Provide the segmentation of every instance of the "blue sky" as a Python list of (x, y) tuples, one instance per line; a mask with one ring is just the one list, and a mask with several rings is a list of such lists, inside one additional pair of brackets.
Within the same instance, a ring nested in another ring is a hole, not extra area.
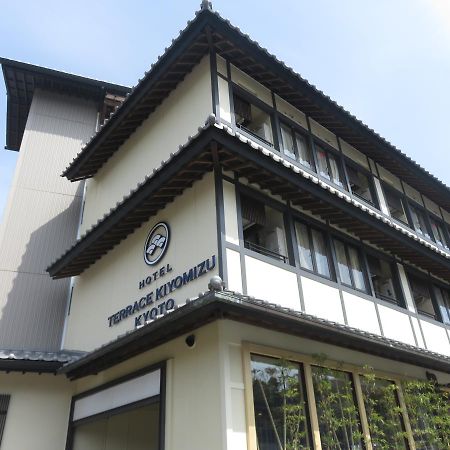
[[(214, 0), (214, 8), (320, 89), (450, 186), (450, 8), (448, 0), (382, 0), (372, 1), (350, 0), (247, 0)], [(180, 0), (126, 1), (108, 0), (65, 2), (50, 0), (33, 1), (25, 0), (21, 2), (2, 2), (3, 21), (0, 30), (0, 56), (127, 85), (134, 85), (157, 57), (193, 16), (201, 0)], [(17, 153), (0, 149), (0, 215), (1, 219), (17, 158)], [(5, 143), (6, 99), (4, 84), (0, 81), (0, 131), (1, 149)]]

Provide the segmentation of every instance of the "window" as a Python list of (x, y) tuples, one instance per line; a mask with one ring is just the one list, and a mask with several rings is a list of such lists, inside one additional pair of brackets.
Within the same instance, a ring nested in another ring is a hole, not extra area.
[(272, 121), (270, 115), (266, 112), (239, 95), (235, 93), (233, 96), (235, 120), (237, 126), (247, 132), (256, 137), (261, 139), (273, 147)]
[(10, 395), (6, 394), (0, 394), (0, 446), (1, 444), (2, 438), (4, 430), (6, 419), (7, 414), (10, 400)]
[(440, 314), (443, 320), (446, 324), (450, 324), (450, 294), (449, 290), (443, 288), (438, 286), (434, 286), (434, 291), (439, 308), (441, 314)]
[(429, 283), (423, 279), (409, 274), (409, 283), (411, 288), (411, 292), (416, 306), (417, 312), (432, 318), (438, 320), (438, 317), (434, 305), (432, 297)]
[(419, 208), (413, 205), (410, 205), (411, 216), (412, 222), (413, 227), (416, 232), (428, 238), (430, 238), (428, 227), (426, 221), (426, 217), (424, 212)]
[(330, 258), (324, 234), (318, 230), (312, 229), (300, 222), (296, 222), (295, 226), (296, 230), (297, 242), (301, 267), (305, 269), (319, 274), (327, 278), (331, 278), (330, 263)]
[(361, 425), (351, 374), (346, 372), (320, 367), (312, 367), (312, 373), (313, 382), (320, 433), (322, 449), (326, 450), (345, 449), (358, 450), (363, 448)]
[(300, 162), (303, 165), (313, 170), (314, 170), (314, 165), (309, 145), (306, 137), (305, 136), (289, 126), (283, 123), (281, 123), (282, 148), (285, 155)]
[(437, 245), (446, 249), (449, 250), (448, 242), (445, 231), (444, 226), (441, 222), (433, 217), (430, 216), (430, 222), (432, 234), (433, 238)]
[(322, 148), (322, 147), (316, 144), (315, 146), (316, 152), (318, 173), (323, 177), (331, 181), (337, 185), (345, 188), (344, 177), (342, 176), (342, 172), (339, 161), (338, 162), (338, 157)]
[(372, 443), (374, 449), (380, 448), (396, 450), (401, 449), (407, 449), (406, 443), (404, 437), (404, 428), (401, 410), (398, 400), (396, 386), (394, 382), (369, 376), (361, 376), (361, 384)]
[(284, 224), (283, 214), (279, 211), (267, 206), (256, 200), (245, 196), (241, 196), (241, 206), (242, 220), (244, 244), (246, 248), (283, 262), (288, 262)]
[(253, 393), (257, 441), (257, 449), (262, 450), (295, 449), (306, 449), (313, 448), (309, 431), (309, 425), (308, 410), (304, 385), (304, 377), (300, 364), (256, 355), (251, 355), (251, 362)]
[(384, 186), (384, 191), (387, 204), (391, 217), (409, 226), (408, 222), (404, 200), (401, 193), (398, 192), (393, 189)]
[(387, 261), (371, 255), (367, 255), (367, 259), (369, 270), (369, 275), (372, 281), (375, 297), (382, 299), (399, 304), (399, 300), (396, 292), (393, 265)]
[(338, 240), (334, 240), (334, 243), (336, 251), (336, 255), (338, 266), (338, 271), (340, 279), (343, 284), (354, 288), (363, 291), (367, 290), (365, 281), (365, 277), (361, 262), (360, 255), (357, 249)]
[(352, 194), (373, 205), (375, 205), (375, 198), (373, 192), (373, 186), (371, 176), (367, 175), (361, 170), (352, 165), (346, 164), (347, 173), (350, 187)]

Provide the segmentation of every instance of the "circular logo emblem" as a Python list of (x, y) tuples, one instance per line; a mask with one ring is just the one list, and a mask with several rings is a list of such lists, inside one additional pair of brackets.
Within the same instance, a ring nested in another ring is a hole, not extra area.
[(157, 263), (163, 256), (168, 247), (169, 241), (169, 229), (168, 225), (164, 222), (159, 222), (153, 227), (149, 233), (145, 242), (144, 251), (144, 257), (145, 263), (149, 265), (153, 265)]

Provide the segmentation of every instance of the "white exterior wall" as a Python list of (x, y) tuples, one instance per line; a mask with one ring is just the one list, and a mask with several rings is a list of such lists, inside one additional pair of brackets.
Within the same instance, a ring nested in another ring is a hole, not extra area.
[(60, 450), (65, 448), (67, 430), (73, 386), (65, 377), (50, 375), (24, 374), (11, 373), (9, 374), (0, 374), (0, 393), (11, 395), (1, 446), (2, 450)]
[(140, 369), (168, 359), (166, 389), (165, 450), (220, 450), (225, 449), (224, 444), (225, 427), (223, 397), (224, 399), (223, 356), (219, 349), (219, 322), (215, 321), (194, 331), (196, 342), (194, 347), (190, 348), (185, 344), (185, 336), (180, 337), (96, 375), (76, 381), (76, 392), (80, 393)]
[[(243, 356), (243, 347), (246, 342), (269, 348), (275, 348), (292, 353), (292, 357), (299, 354), (307, 356), (326, 355), (329, 360), (339, 363), (361, 367), (365, 364), (373, 367), (375, 371), (381, 371), (397, 377), (411, 377), (421, 379), (426, 379), (426, 369), (346, 349), (342, 347), (334, 346), (307, 339), (223, 319), (220, 323), (220, 352), (224, 361), (225, 415), (226, 419), (227, 441), (224, 449), (231, 450), (247, 450), (247, 432)], [(444, 384), (450, 382), (450, 375), (433, 371), (437, 376), (438, 382)]]
[(407, 310), (353, 290), (339, 288), (338, 283), (327, 281), (318, 276), (309, 274), (303, 271), (299, 274), (294, 267), (276, 262), (252, 252), (241, 257), (243, 250), (240, 246), (235, 186), (229, 182), (224, 182), (225, 238), (227, 248), (225, 253), (227, 272), (226, 282), (228, 289), (246, 294), (285, 307), (331, 321), (346, 325), (408, 344), (413, 345), (445, 355), (450, 353), (449, 327), (417, 314), (404, 268), (401, 264), (397, 263), (399, 278)]
[(88, 183), (84, 214), (81, 232), (83, 233), (107, 213), (147, 176), (152, 174), (154, 168), (159, 167), (162, 161), (167, 160), (170, 154), (178, 150), (179, 145), (185, 144), (191, 135), (194, 135), (212, 112), (211, 76), (208, 56), (200, 62), (143, 123)]
[[(178, 304), (184, 303), (187, 298), (197, 296), (199, 292), (206, 291), (210, 278), (218, 272), (218, 266), (216, 212), (213, 176), (211, 172), (187, 190), (179, 197), (138, 229), (92, 266), (76, 278), (67, 326), (67, 332), (64, 347), (86, 350), (91, 350), (134, 328), (136, 313), (117, 324), (109, 326), (108, 317), (154, 290), (204, 260), (216, 256), (216, 268), (163, 298), (174, 298)], [(169, 224), (171, 237), (167, 252), (161, 261), (154, 266), (146, 265), (143, 258), (145, 240), (151, 228), (160, 221), (165, 221)], [(166, 264), (171, 264), (172, 271), (161, 278), (157, 279), (143, 289), (139, 289), (139, 282)]]
[(79, 221), (82, 187), (81, 183), (70, 183), (59, 175), (80, 150), (81, 146), (94, 132), (97, 109), (95, 103), (67, 96), (36, 90), (32, 102), (0, 233), (0, 348), (56, 350), (60, 348), (61, 334), (68, 293), (68, 280), (51, 280), (45, 270), (47, 266), (63, 253), (75, 240)]

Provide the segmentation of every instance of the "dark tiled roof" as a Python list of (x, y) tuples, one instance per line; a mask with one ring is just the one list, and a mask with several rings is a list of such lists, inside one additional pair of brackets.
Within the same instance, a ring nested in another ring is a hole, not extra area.
[(185, 76), (180, 71), (188, 72), (207, 51), (210, 45), (234, 64), (345, 140), (377, 161), (385, 167), (439, 204), (450, 209), (450, 189), (441, 181), (424, 169), (405, 154), (310, 83), (239, 29), (208, 8), (203, 8), (172, 43), (165, 52), (131, 91), (127, 98), (108, 121), (82, 150), (63, 174), (72, 180), (94, 176), (97, 171), (159, 104), (164, 98)]
[(6, 139), (6, 149), (19, 151), (34, 92), (38, 88), (94, 100), (101, 101), (106, 93), (123, 96), (129, 92), (130, 88), (100, 80), (96, 80), (31, 64), (0, 57), (7, 93), (7, 116)]
[(9, 371), (40, 372), (54, 372), (64, 364), (71, 363), (75, 361), (86, 354), (86, 352), (78, 351), (64, 350), (52, 352), (45, 351), (17, 350), (8, 349), (4, 350), (0, 350), (0, 370)]
[[(450, 254), (440, 249), (434, 244), (426, 241), (405, 227), (399, 225), (377, 211), (364, 205), (314, 175), (287, 161), (268, 149), (226, 126), (216, 122), (212, 114), (205, 125), (199, 128), (197, 134), (193, 136), (164, 162), (149, 176), (117, 204), (95, 224), (63, 255), (50, 265), (47, 270), (53, 278), (57, 278), (78, 275), (105, 254), (178, 195), (206, 172), (211, 171), (214, 165), (214, 160), (210, 148), (212, 142), (219, 143), (218, 162), (227, 170), (234, 170), (240, 173), (239, 167), (245, 167), (245, 176), (250, 180), (269, 190), (278, 189), (278, 194), (283, 196), (283, 188), (287, 193), (285, 199), (295, 203), (298, 196), (298, 204), (319, 215), (327, 214), (327, 219), (388, 251), (393, 251), (399, 256), (443, 278), (450, 279)], [(276, 180), (271, 172), (261, 177), (261, 168), (255, 169), (256, 174), (252, 179), (248, 162), (235, 164), (237, 148), (230, 150), (237, 143), (251, 151), (247, 158), (262, 157), (271, 163), (290, 170), (296, 176), (295, 183), (286, 188), (287, 182)], [(320, 201), (324, 190), (333, 197), (327, 197), (335, 202), (341, 200), (338, 206), (329, 206)], [(319, 197), (310, 195), (314, 185), (320, 187)], [(358, 215), (367, 223), (363, 225), (352, 215)], [(222, 137), (231, 137), (227, 144)], [(368, 220), (376, 227), (369, 227)], [(347, 214), (349, 205), (351, 214)]]
[(227, 319), (263, 327), (271, 330), (304, 337), (401, 362), (450, 373), (450, 358), (446, 356), (374, 334), (287, 308), (276, 304), (257, 299), (234, 292), (211, 290), (201, 294), (195, 299), (187, 300), (187, 303), (170, 313), (127, 333), (87, 354), (76, 361), (67, 364), (60, 370), (71, 378), (78, 378), (99, 372), (144, 352), (217, 319)]

